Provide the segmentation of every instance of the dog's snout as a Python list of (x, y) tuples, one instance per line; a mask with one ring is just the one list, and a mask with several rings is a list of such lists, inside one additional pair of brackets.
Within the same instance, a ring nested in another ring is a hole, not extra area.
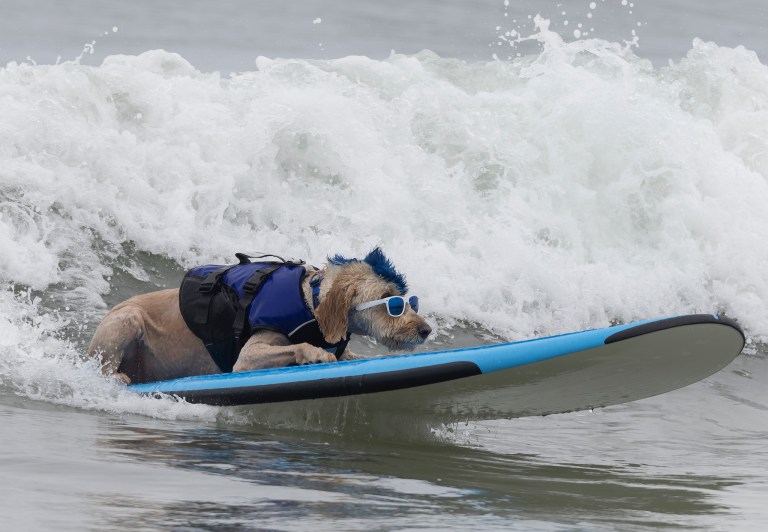
[(428, 324), (424, 323), (418, 327), (418, 332), (419, 336), (423, 339), (425, 339), (431, 334), (432, 330), (430, 326)]

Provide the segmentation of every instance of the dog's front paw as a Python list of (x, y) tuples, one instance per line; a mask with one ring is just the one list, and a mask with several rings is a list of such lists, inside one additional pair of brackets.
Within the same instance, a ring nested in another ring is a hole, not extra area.
[(347, 350), (337, 359), (340, 361), (357, 360), (361, 360), (371, 358), (373, 358), (369, 356), (356, 354)]
[(336, 358), (333, 354), (318, 347), (307, 344), (300, 344), (296, 350), (295, 359), (297, 364), (301, 365), (317, 363), (322, 363), (335, 362)]

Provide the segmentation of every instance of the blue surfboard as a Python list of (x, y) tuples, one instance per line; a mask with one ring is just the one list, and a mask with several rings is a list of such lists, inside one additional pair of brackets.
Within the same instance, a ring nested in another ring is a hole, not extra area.
[(239, 405), (303, 403), (315, 410), (347, 408), (353, 400), (354, 407), (392, 414), (422, 415), (445, 422), (451, 421), (507, 418), (568, 412), (624, 403), (664, 393), (699, 381), (722, 369), (740, 354), (746, 342), (741, 327), (728, 318), (704, 314), (671, 317), (518, 342), (335, 363), (192, 377), (131, 385), (130, 389), (141, 394), (169, 394), (190, 402), (224, 406)]

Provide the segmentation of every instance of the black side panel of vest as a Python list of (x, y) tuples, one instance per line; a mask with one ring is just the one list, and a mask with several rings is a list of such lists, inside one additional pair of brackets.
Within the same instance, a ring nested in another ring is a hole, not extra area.
[(326, 341), (316, 320), (313, 320), (296, 329), (289, 337), (292, 344), (305, 343), (325, 349), (335, 349), (335, 355), (337, 358), (342, 355), (348, 343), (348, 338), (336, 344), (331, 344)]
[[(222, 283), (217, 283), (213, 288), (213, 293), (210, 298), (202, 297), (199, 288), (205, 278), (188, 272), (183, 279), (179, 293), (179, 303), (182, 316), (189, 329), (204, 342), (211, 356), (222, 372), (231, 372), (241, 347), (237, 345), (233, 333), (233, 324), (239, 308), (238, 297), (234, 290)], [(199, 316), (206, 317), (204, 323), (200, 323)]]

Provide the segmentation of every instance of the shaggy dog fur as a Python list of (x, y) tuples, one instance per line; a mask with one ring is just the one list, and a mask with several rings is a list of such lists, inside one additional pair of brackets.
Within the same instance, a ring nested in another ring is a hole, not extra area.
[[(202, 341), (189, 330), (182, 317), (179, 307), (179, 289), (169, 289), (136, 296), (114, 307), (99, 324), (89, 347), (89, 355), (100, 359), (105, 373), (119, 378), (125, 382), (146, 382), (198, 375), (221, 373)], [(361, 311), (353, 310), (358, 304), (395, 295), (404, 295), (407, 290), (404, 277), (397, 272), (378, 247), (363, 260), (332, 257), (322, 271), (309, 268), (302, 285), (303, 295), (309, 309), (313, 309), (310, 279), (317, 274), (323, 275), (319, 297), (320, 302), (314, 313), (326, 341), (332, 344), (340, 341), (350, 333), (371, 336), (391, 349), (411, 349), (424, 341), (431, 332), (429, 325), (409, 305), (403, 315), (396, 318), (389, 316), (383, 304)], [(291, 344), (287, 337), (274, 331), (256, 330), (242, 348), (233, 371), (239, 371), (336, 361), (335, 356), (321, 348), (305, 343)], [(346, 351), (339, 360), (366, 358)]]

